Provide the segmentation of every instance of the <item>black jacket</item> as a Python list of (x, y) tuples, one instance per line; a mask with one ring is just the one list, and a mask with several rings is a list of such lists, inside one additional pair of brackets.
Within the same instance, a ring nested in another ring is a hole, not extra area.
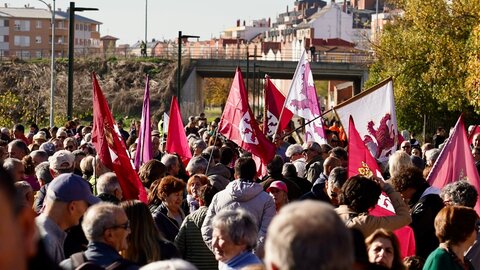
[(175, 238), (179, 231), (180, 225), (176, 220), (167, 216), (168, 210), (164, 204), (162, 202), (153, 213), (153, 218), (157, 227), (167, 240), (171, 242), (174, 242)]

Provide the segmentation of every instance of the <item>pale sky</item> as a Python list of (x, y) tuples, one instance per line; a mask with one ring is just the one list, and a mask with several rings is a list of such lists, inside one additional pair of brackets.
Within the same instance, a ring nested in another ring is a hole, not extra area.
[[(178, 38), (178, 31), (182, 31), (183, 35), (195, 35), (200, 36), (200, 40), (207, 40), (213, 37), (219, 37), (222, 30), (236, 25), (237, 18), (248, 23), (252, 20), (271, 17), (272, 23), (276, 20), (277, 15), (286, 11), (288, 5), (291, 12), (295, 0), (175, 0), (169, 1), (163, 0), (75, 0), (76, 7), (95, 7), (100, 11), (86, 11), (77, 14), (102, 22), (99, 34), (115, 36), (120, 39), (116, 44), (132, 44), (139, 40), (143, 40), (145, 35), (145, 3), (148, 1), (148, 31), (147, 36), (150, 41), (153, 37), (158, 40)], [(39, 8), (47, 8), (44, 4), (37, 0), (0, 0), (2, 8), (6, 2), (10, 7), (22, 7), (27, 4)], [(64, 12), (69, 6), (70, 0), (55, 0), (56, 8), (61, 8)], [(46, 2), (51, 4), (53, 0), (45, 0)]]

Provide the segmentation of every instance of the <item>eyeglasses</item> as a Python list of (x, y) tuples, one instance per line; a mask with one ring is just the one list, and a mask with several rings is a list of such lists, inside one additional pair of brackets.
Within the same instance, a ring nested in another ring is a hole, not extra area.
[(125, 230), (128, 230), (130, 227), (130, 222), (128, 221), (122, 224), (118, 224), (110, 227), (105, 228), (105, 230), (110, 229), (116, 229), (121, 228)]

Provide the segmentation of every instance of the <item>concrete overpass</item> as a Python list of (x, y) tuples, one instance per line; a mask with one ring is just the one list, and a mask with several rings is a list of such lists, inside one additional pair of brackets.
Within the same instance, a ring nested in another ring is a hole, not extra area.
[[(275, 61), (249, 60), (248, 75), (247, 72), (247, 60), (241, 59), (191, 59), (189, 65), (189, 73), (184, 76), (185, 81), (181, 90), (181, 108), (183, 115), (193, 115), (203, 111), (203, 78), (207, 77), (224, 78), (233, 78), (237, 67), (241, 68), (245, 79), (253, 79), (254, 75), (254, 65), (256, 78), (263, 78), (266, 73), (273, 79), (280, 79), (291, 80), (294, 74), (298, 61)], [(368, 69), (365, 62), (359, 63), (333, 62), (311, 62), (310, 64), (314, 80), (336, 80), (349, 81), (353, 82), (354, 88), (354, 94), (360, 93), (362, 87), (368, 76)]]

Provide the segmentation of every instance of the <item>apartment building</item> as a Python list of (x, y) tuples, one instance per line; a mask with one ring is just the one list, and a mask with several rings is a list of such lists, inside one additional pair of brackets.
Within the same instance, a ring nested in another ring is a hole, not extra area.
[[(47, 57), (50, 56), (52, 36), (51, 31), (51, 13), (49, 10), (30, 7), (21, 8), (11, 7), (0, 7), (0, 57), (27, 59)], [(99, 28), (102, 23), (82, 16), (75, 15), (75, 54), (83, 54), (100, 52), (100, 37)], [(65, 11), (57, 10), (55, 13), (55, 53), (57, 57), (67, 57), (68, 53), (68, 40), (69, 14)]]

